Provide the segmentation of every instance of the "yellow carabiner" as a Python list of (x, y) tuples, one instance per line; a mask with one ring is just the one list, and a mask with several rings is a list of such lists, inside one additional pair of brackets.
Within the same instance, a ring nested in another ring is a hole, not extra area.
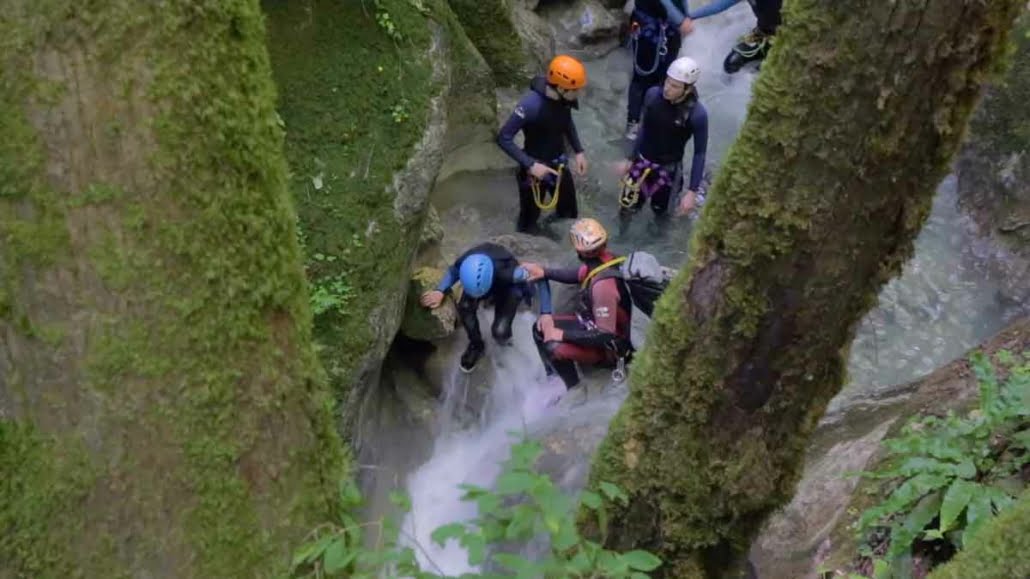
[(639, 200), (640, 189), (651, 171), (651, 168), (647, 168), (642, 174), (639, 180), (635, 182), (630, 178), (628, 174), (623, 178), (623, 189), (619, 201), (621, 206), (628, 209), (634, 207)]
[(546, 211), (552, 210), (556, 208), (558, 201), (562, 176), (565, 165), (561, 163), (557, 169), (556, 181), (553, 193), (550, 200), (546, 204), (543, 200), (543, 194), (540, 185), (540, 180), (531, 176), (531, 188), (536, 206), (540, 209)]

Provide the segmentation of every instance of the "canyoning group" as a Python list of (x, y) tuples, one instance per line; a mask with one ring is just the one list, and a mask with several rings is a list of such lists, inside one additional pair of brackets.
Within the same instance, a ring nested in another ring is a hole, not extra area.
[[(546, 74), (534, 77), (499, 132), (497, 143), (518, 165), (515, 174), (519, 203), (516, 231), (538, 235), (540, 213), (551, 210), (557, 219), (574, 219), (568, 235), (581, 265), (574, 268), (550, 267), (521, 260), (499, 244), (483, 243), (469, 249), (448, 268), (437, 288), (420, 296), (423, 307), (437, 308), (458, 281), (463, 289), (456, 309), (470, 341), (459, 362), (462, 372), (471, 372), (486, 351), (477, 316), (480, 303), (494, 305), (493, 337), (498, 344), (511, 344), (513, 321), (520, 303), (530, 304), (536, 295), (540, 315), (532, 333), (548, 377), (561, 380), (567, 390), (579, 384), (577, 365), (612, 367), (615, 380), (624, 379), (625, 370), (641, 340), (630, 333), (633, 310), (650, 317), (656, 300), (671, 279), (671, 272), (645, 251), (619, 257), (608, 248), (608, 231), (596, 219), (579, 217), (574, 176), (584, 176), (589, 164), (572, 115), (588, 79), (583, 63), (569, 55), (558, 55), (550, 61)], [(703, 179), (708, 141), (708, 114), (695, 87), (703, 71), (694, 59), (679, 54), (682, 37), (693, 32), (694, 21), (725, 11), (741, 0), (716, 0), (694, 12), (687, 11), (685, 0), (637, 0), (631, 15), (629, 44), (634, 58), (627, 98), (626, 157), (614, 166), (619, 179), (619, 221), (622, 228), (648, 203), (659, 221), (668, 221), (670, 204), (677, 216), (696, 215), (704, 203)], [(724, 61), (724, 70), (732, 75), (750, 63), (762, 64), (780, 20), (781, 0), (748, 0), (757, 18), (757, 26), (734, 46)], [(575, 312), (556, 314), (552, 311), (550, 281), (579, 286)], [(694, 148), (689, 175), (684, 178), (683, 159), (687, 143), (693, 139)], [(520, 131), (525, 139), (522, 149), (514, 141)]]

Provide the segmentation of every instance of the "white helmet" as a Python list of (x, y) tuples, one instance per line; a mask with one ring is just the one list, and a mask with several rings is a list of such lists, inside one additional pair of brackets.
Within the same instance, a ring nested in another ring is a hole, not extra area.
[(681, 57), (672, 62), (668, 69), (667, 76), (675, 80), (691, 85), (695, 84), (699, 78), (701, 72), (700, 67), (697, 62), (688, 57)]

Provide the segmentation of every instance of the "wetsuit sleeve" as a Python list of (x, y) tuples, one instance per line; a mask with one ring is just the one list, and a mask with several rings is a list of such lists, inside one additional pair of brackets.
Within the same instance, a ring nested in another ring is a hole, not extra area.
[(604, 347), (617, 337), (617, 322), (619, 299), (618, 282), (616, 278), (607, 278), (594, 283), (591, 293), (593, 307), (594, 329), (580, 329), (564, 331), (563, 341), (587, 347)]
[(695, 20), (718, 14), (727, 10), (741, 1), (739, 0), (713, 0), (713, 1), (697, 10), (689, 13), (689, 17)]
[(670, 0), (659, 0), (665, 9), (667, 16), (666, 21), (673, 26), (678, 28), (686, 17), (682, 9)]
[(566, 284), (575, 284), (579, 283), (579, 268), (545, 268), (545, 272), (544, 279)]
[(540, 301), (539, 306), (540, 315), (548, 315), (553, 313), (550, 289), (548, 281), (546, 279), (542, 279), (535, 282), (537, 289), (537, 293)]
[(581, 143), (574, 120), (570, 118), (567, 128), (566, 133), (569, 143), (573, 150), (577, 154), (582, 153), (584, 149)]
[(514, 110), (500, 130), (497, 141), (502, 150), (523, 167), (528, 168), (536, 161), (516, 145), (514, 141), (515, 136), (521, 131), (526, 124), (534, 121), (539, 113), (539, 103), (534, 94), (530, 94), (519, 101)]
[(693, 133), (694, 149), (689, 184), (689, 190), (696, 191), (700, 185), (703, 175), (706, 159), (706, 155), (708, 140), (708, 119), (706, 109), (698, 103), (691, 117)]
[(459, 262), (454, 262), (444, 273), (444, 275), (437, 287), (437, 291), (444, 293), (448, 293), (453, 285), (458, 281), (459, 275)]

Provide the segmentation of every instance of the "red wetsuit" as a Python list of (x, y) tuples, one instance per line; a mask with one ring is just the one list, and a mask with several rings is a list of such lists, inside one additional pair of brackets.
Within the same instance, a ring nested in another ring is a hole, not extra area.
[[(579, 305), (575, 314), (554, 315), (555, 327), (563, 331), (563, 341), (543, 342), (542, 334), (538, 331), (533, 333), (548, 370), (556, 371), (568, 387), (576, 386), (579, 379), (573, 362), (590, 365), (613, 364), (630, 349), (630, 321), (631, 303), (625, 286), (617, 276), (617, 265), (597, 273), (590, 281), (588, 287), (580, 291)], [(545, 278), (561, 283), (580, 284), (594, 268), (617, 257), (606, 250), (600, 256), (577, 268), (567, 269), (545, 269)]]

